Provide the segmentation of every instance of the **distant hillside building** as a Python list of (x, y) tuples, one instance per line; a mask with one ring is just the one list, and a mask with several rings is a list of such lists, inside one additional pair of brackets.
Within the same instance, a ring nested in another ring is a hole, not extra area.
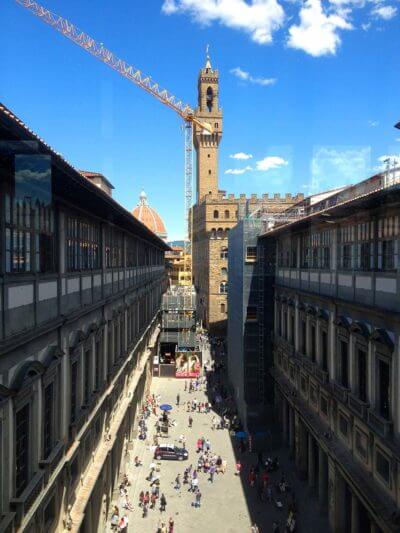
[(166, 240), (167, 238), (167, 232), (163, 221), (161, 217), (154, 208), (150, 206), (147, 200), (147, 195), (143, 189), (139, 197), (139, 202), (135, 208), (133, 209), (132, 214), (146, 226), (161, 239)]

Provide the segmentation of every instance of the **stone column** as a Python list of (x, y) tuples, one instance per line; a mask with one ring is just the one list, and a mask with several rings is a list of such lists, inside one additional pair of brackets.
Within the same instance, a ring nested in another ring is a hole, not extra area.
[(359, 533), (360, 529), (359, 518), (359, 504), (357, 496), (353, 493), (352, 492), (351, 505), (351, 533)]
[(329, 503), (328, 514), (330, 527), (333, 533), (342, 533), (345, 529), (345, 482), (338, 472), (334, 461), (329, 458), (328, 463), (329, 489)]
[(328, 473), (327, 458), (325, 453), (320, 446), (318, 449), (319, 454), (318, 458), (319, 462), (318, 474), (319, 472), (318, 485), (318, 491), (319, 503), (324, 506), (327, 502), (328, 482)]
[(314, 439), (310, 432), (309, 434), (308, 432), (308, 483), (309, 487), (314, 488), (316, 484), (315, 481), (315, 467), (314, 444)]

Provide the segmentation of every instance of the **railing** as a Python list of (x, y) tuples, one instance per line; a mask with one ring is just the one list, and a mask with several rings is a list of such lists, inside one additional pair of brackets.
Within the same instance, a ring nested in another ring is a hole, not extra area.
[(63, 457), (64, 453), (65, 446), (63, 442), (58, 442), (52, 451), (46, 459), (39, 461), (39, 466), (44, 470), (45, 476), (44, 483), (46, 484), (59, 463)]
[(19, 525), (24, 515), (28, 513), (34, 502), (42, 490), (44, 485), (44, 470), (39, 470), (34, 476), (20, 496), (18, 498), (14, 498), (10, 500), (10, 506), (16, 513), (16, 519), (17, 525)]
[(372, 429), (373, 429), (379, 434), (383, 437), (386, 438), (391, 434), (392, 430), (392, 422), (385, 419), (373, 411), (369, 409), (367, 417), (368, 422)]
[(350, 409), (362, 418), (365, 418), (367, 409), (369, 407), (369, 403), (365, 402), (362, 401), (351, 394), (349, 394), (348, 397), (348, 405)]

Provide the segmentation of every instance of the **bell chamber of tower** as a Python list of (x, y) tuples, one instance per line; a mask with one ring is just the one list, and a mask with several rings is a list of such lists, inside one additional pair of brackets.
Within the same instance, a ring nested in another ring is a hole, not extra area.
[(218, 191), (218, 149), (222, 134), (222, 112), (219, 106), (219, 74), (218, 70), (212, 68), (208, 54), (205, 67), (200, 70), (198, 81), (198, 106), (195, 111), (195, 117), (200, 121), (211, 125), (213, 132), (214, 133), (210, 134), (195, 124), (193, 133), (196, 152), (196, 202), (200, 203), (206, 195), (217, 195)]

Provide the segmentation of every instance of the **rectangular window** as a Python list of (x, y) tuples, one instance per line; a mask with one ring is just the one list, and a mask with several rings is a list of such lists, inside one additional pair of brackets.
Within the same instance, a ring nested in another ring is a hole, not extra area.
[(330, 247), (325, 247), (323, 248), (322, 263), (322, 268), (325, 269), (329, 270), (330, 268)]
[(53, 447), (53, 428), (54, 412), (53, 408), (54, 402), (54, 390), (53, 383), (49, 383), (45, 388), (44, 393), (44, 419), (43, 423), (44, 429), (44, 458), (47, 458), (51, 452)]
[(66, 232), (67, 268), (68, 272), (87, 270), (101, 269), (101, 264), (100, 225), (87, 219), (73, 215), (68, 215), (67, 219)]
[(71, 364), (71, 413), (70, 417), (71, 419), (71, 423), (75, 423), (77, 412), (77, 393), (78, 371), (78, 362), (76, 361)]
[(30, 405), (28, 403), (16, 413), (16, 423), (15, 432), (16, 438), (15, 455), (16, 497), (19, 497), (28, 484), (29, 480), (30, 435), (29, 431), (30, 423)]
[(101, 381), (101, 373), (102, 367), (101, 363), (102, 359), (101, 342), (100, 340), (97, 340), (95, 346), (95, 389), (98, 390), (100, 389)]
[(326, 373), (328, 370), (328, 336), (327, 331), (323, 330), (322, 331), (321, 338), (321, 342), (322, 362), (322, 368)]
[(247, 246), (246, 253), (246, 261), (253, 262), (255, 262), (257, 259), (257, 247), (255, 246)]
[(314, 387), (310, 385), (310, 398), (311, 402), (315, 405), (317, 404), (317, 396), (315, 387)]
[(378, 393), (379, 403), (379, 414), (384, 418), (388, 420), (390, 419), (390, 367), (388, 362), (378, 359), (378, 385), (379, 389)]
[(350, 244), (344, 244), (342, 248), (342, 268), (345, 270), (350, 270), (352, 267), (352, 245)]
[(355, 435), (355, 446), (357, 451), (359, 455), (365, 459), (367, 459), (368, 439), (368, 438), (365, 434), (360, 432), (361, 431), (356, 430)]
[(388, 484), (390, 484), (390, 462), (384, 454), (382, 454), (378, 449), (376, 452), (376, 469), (381, 478)]
[(339, 344), (340, 354), (340, 382), (343, 387), (348, 388), (348, 343), (344, 341), (341, 340)]
[(342, 435), (347, 438), (348, 434), (348, 420), (344, 417), (341, 415), (339, 415), (339, 429)]
[(317, 269), (318, 269), (319, 265), (318, 256), (318, 248), (316, 247), (314, 247), (312, 251), (312, 268)]
[(310, 329), (311, 343), (311, 352), (310, 354), (312, 362), (315, 362), (316, 360), (316, 329), (315, 325), (312, 324)]
[(382, 270), (392, 270), (395, 268), (394, 261), (394, 241), (392, 240), (383, 240), (382, 243)]
[(12, 157), (7, 156), (0, 161), (5, 187), (5, 271), (11, 273), (36, 272), (40, 273), (51, 272), (55, 271), (54, 228), (54, 213), (52, 200), (51, 169), (51, 157), (46, 155), (16, 155)]
[(371, 268), (371, 243), (369, 242), (363, 242), (360, 246), (360, 269), (364, 271), (370, 270)]
[(85, 352), (84, 365), (84, 402), (86, 406), (89, 405), (91, 389), (90, 378), (91, 367), (90, 360), (91, 356), (91, 352), (92, 351), (88, 350)]
[(359, 349), (357, 351), (357, 366), (358, 388), (358, 396), (361, 401), (366, 402), (367, 400), (367, 354), (365, 350)]
[(305, 320), (301, 320), (301, 350), (302, 354), (306, 354), (306, 322)]

